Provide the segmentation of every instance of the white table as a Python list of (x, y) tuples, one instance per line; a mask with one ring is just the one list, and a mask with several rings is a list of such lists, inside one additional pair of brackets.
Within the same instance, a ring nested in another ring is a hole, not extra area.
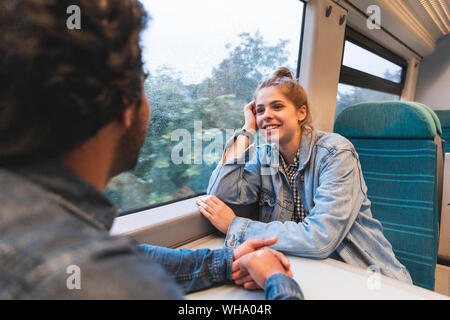
[[(383, 299), (400, 299), (404, 300), (415, 299), (450, 299), (449, 297), (415, 286), (406, 284), (396, 280), (361, 269), (333, 259), (318, 260), (289, 256), (294, 277), (299, 284), (306, 299), (368, 299), (372, 300)], [(249, 291), (235, 285), (225, 285), (189, 294), (187, 299), (224, 300), (253, 300), (264, 299), (264, 293), (260, 291)], [(183, 248), (195, 249), (206, 248), (216, 249), (223, 246), (224, 238), (217, 235), (211, 235), (185, 245)]]

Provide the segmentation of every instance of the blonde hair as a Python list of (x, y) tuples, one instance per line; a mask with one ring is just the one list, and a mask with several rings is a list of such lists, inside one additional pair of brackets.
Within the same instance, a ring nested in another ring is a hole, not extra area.
[(304, 105), (306, 109), (306, 115), (305, 119), (300, 122), (301, 129), (307, 129), (311, 130), (312, 128), (311, 122), (312, 122), (310, 109), (308, 101), (306, 92), (303, 88), (293, 76), (289, 69), (285, 67), (279, 67), (272, 75), (271, 77), (267, 79), (260, 83), (254, 94), (254, 100), (256, 100), (257, 95), (261, 89), (268, 87), (274, 86), (278, 86), (285, 96), (299, 109)]

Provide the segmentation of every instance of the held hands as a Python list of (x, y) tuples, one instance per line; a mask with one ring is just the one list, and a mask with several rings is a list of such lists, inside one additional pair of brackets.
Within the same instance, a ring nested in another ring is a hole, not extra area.
[[(292, 277), (293, 275), (290, 269), (290, 262), (284, 254), (267, 247), (276, 243), (279, 240), (276, 237), (270, 238), (250, 239), (234, 249), (233, 254), (232, 274), (231, 276), (237, 285), (242, 285), (247, 289), (263, 289), (266, 281), (270, 276), (276, 273), (283, 273)], [(236, 217), (233, 211), (223, 202), (217, 196), (200, 196), (197, 200), (197, 204), (201, 213), (220, 231), (226, 234), (233, 219)]]
[(226, 234), (230, 225), (232, 221), (236, 216), (231, 208), (214, 195), (209, 196), (202, 196), (198, 197), (197, 202), (198, 207), (200, 212), (220, 231), (225, 234)]
[(267, 247), (276, 243), (278, 239), (276, 237), (268, 239), (251, 239), (245, 242), (234, 250), (233, 255), (234, 261), (232, 265), (232, 280), (234, 280), (236, 285), (242, 285), (247, 289), (264, 289), (266, 280), (272, 275), (278, 273), (288, 274), (291, 278), (293, 275), (290, 269), (290, 263), (286, 256), (280, 252)]

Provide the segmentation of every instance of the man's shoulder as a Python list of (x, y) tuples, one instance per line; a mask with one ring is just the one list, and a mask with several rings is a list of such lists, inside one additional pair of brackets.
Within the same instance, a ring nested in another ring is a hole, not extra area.
[[(161, 267), (153, 263), (140, 252), (132, 238), (110, 236), (107, 231), (97, 229), (49, 199), (44, 190), (16, 174), (0, 168), (0, 237), (2, 257), (0, 264), (0, 282), (10, 283), (5, 287), (0, 289), (0, 298), (6, 299), (13, 298), (87, 299), (102, 298), (106, 299), (149, 298), (158, 298), (157, 294), (148, 288), (154, 286), (154, 290), (162, 290), (162, 296), (168, 298), (180, 297), (179, 293)], [(81, 290), (76, 289), (76, 277), (77, 271), (81, 276)]]
[(0, 168), (0, 220), (3, 226), (13, 227), (14, 232), (25, 232), (28, 228), (28, 231), (51, 222), (52, 228), (61, 227), (65, 229), (72, 226), (76, 228), (80, 226), (81, 220), (72, 215), (50, 198), (44, 189), (19, 175), (13, 172)]
[[(45, 196), (43, 190), (38, 186), (32, 183), (28, 180), (18, 174), (0, 167), (0, 194), (2, 206), (3, 208), (5, 203), (10, 205), (15, 204), (20, 207), (21, 206), (25, 206), (29, 207), (30, 202), (26, 200), (34, 201), (35, 199), (44, 200)], [(35, 206), (31, 206), (32, 209)]]

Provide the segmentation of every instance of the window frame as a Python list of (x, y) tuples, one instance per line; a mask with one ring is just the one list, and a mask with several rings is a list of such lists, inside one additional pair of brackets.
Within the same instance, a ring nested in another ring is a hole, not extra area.
[[(119, 212), (117, 217), (123, 217), (128, 215), (133, 214), (139, 213), (144, 211), (150, 213), (149, 211), (157, 208), (170, 205), (179, 202), (195, 198), (202, 195), (207, 194), (204, 192), (184, 197), (170, 200), (159, 203), (152, 204), (147, 206), (131, 209), (126, 210)], [(298, 55), (296, 70), (296, 77), (298, 80), (300, 73), (301, 59), (303, 43), (305, 26), (305, 20), (306, 12), (307, 0), (297, 0), (303, 4), (302, 19), (300, 34), (299, 44)]]
[(297, 63), (296, 73), (296, 77), (298, 80), (300, 76), (301, 60), (303, 48), (303, 43), (305, 27), (306, 12), (306, 8), (308, 4), (305, 0), (300, 0), (298, 1), (303, 3), (302, 21), (301, 26), (299, 44), (298, 56)]
[(125, 210), (121, 212), (119, 212), (118, 217), (122, 217), (130, 214), (139, 213), (139, 212), (151, 210), (156, 208), (169, 205), (174, 203), (183, 201), (195, 198), (199, 196), (205, 195), (207, 193), (200, 193), (196, 194), (180, 198), (170, 200), (159, 203), (152, 204), (144, 207), (141, 207), (134, 209)]
[[(343, 49), (339, 82), (344, 84), (362, 88), (369, 89), (391, 94), (397, 95), (401, 97), (404, 88), (408, 64), (406, 60), (355, 30), (347, 26), (346, 29)], [(343, 65), (344, 54), (345, 50), (345, 41), (348, 41), (395, 64), (396, 64), (402, 68), (401, 79), (400, 83), (395, 82)]]
[(194, 198), (173, 201), (169, 204), (162, 204), (150, 209), (142, 209), (133, 213), (124, 216), (120, 216), (115, 219), (109, 234), (112, 236), (128, 236), (133, 238), (140, 243), (147, 243), (160, 246), (175, 248), (203, 237), (217, 232), (216, 228), (211, 225), (199, 212)]

